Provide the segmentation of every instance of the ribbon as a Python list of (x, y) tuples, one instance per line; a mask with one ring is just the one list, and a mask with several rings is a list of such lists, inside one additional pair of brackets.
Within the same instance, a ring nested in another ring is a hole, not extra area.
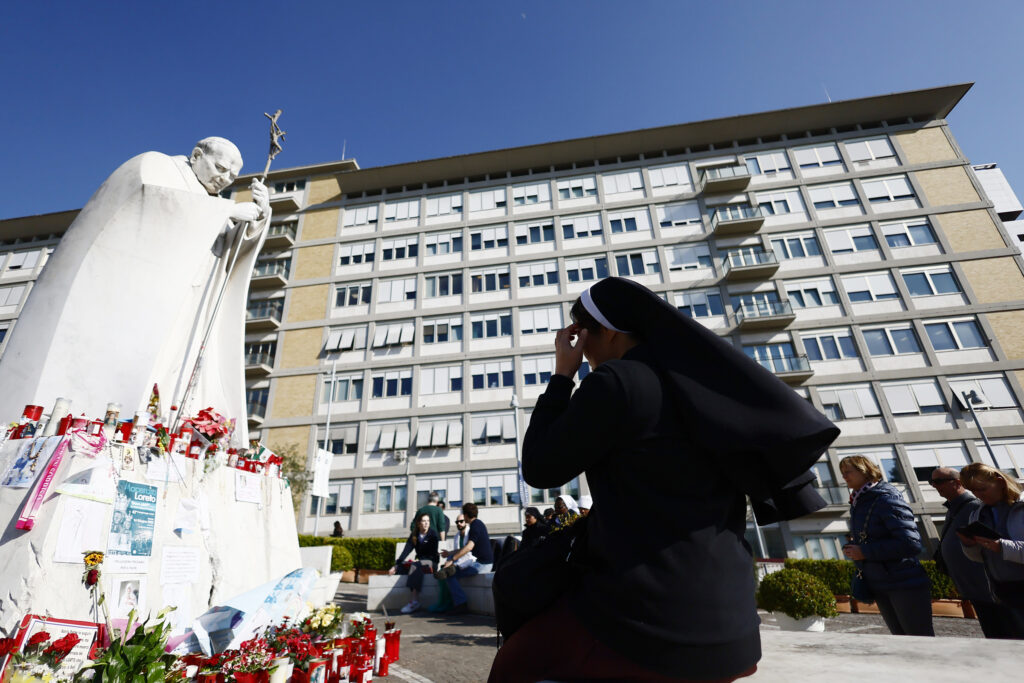
[(33, 528), (36, 515), (56, 475), (64, 456), (67, 451), (70, 438), (60, 436), (61, 440), (56, 449), (48, 460), (48, 464), (42, 477), (36, 486), (35, 492), (29, 499), (22, 511), (16, 524), (16, 529), (29, 530)]

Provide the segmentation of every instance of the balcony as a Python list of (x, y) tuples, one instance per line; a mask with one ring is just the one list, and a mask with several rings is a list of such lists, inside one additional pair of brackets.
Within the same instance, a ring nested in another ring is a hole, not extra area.
[(272, 247), (276, 249), (286, 249), (294, 245), (296, 235), (297, 223), (291, 222), (272, 224), (267, 231), (267, 235), (264, 242), (264, 247)]
[(842, 505), (845, 510), (848, 505), (849, 495), (849, 489), (845, 487), (835, 486), (816, 486), (815, 489), (830, 506), (837, 505)]
[(805, 355), (797, 356), (784, 356), (765, 359), (755, 359), (758, 363), (775, 374), (780, 379), (790, 384), (799, 384), (810, 378), (814, 373)]
[(778, 270), (779, 264), (773, 252), (768, 252), (760, 248), (747, 248), (738, 250), (731, 250), (723, 261), (723, 268), (726, 279), (733, 281), (768, 278)]
[(262, 425), (264, 421), (266, 410), (266, 403), (247, 403), (248, 424), (257, 426)]
[(246, 331), (265, 330), (276, 330), (280, 328), (282, 315), (282, 310), (283, 304), (281, 300), (275, 300), (272, 302), (262, 302), (250, 304), (246, 310)]
[(707, 193), (737, 192), (743, 190), (749, 185), (751, 178), (750, 172), (744, 164), (711, 167), (702, 169), (700, 175), (700, 191)]
[(270, 374), (273, 370), (274, 356), (268, 353), (248, 353), (245, 357), (245, 373), (247, 377), (265, 376)]
[(296, 212), (300, 207), (299, 200), (301, 193), (297, 191), (285, 193), (272, 194), (270, 198), (270, 205), (273, 212), (277, 215)]
[(258, 263), (254, 269), (250, 282), (250, 288), (281, 288), (286, 285), (288, 276), (289, 264), (277, 262), (271, 262), (267, 263)]
[(778, 329), (786, 327), (797, 318), (789, 301), (758, 301), (750, 304), (744, 304), (735, 311), (735, 319), (739, 328), (744, 331), (751, 330)]
[(731, 204), (717, 207), (711, 215), (711, 233), (717, 236), (748, 234), (754, 233), (761, 228), (765, 220), (766, 215), (760, 206), (752, 206), (748, 204)]

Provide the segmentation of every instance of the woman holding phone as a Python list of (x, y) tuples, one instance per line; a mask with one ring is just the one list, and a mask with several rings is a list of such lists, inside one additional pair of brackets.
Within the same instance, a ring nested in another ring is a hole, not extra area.
[[(983, 563), (992, 588), (998, 600), (1012, 609), (1016, 622), (1017, 638), (1024, 638), (1024, 504), (1021, 500), (1022, 489), (1015, 479), (1008, 477), (999, 470), (981, 463), (972, 463), (961, 470), (960, 477), (962, 484), (984, 504), (970, 515), (968, 527), (956, 530), (966, 555), (972, 560)], [(978, 534), (970, 527), (980, 522)], [(998, 538), (985, 538), (993, 534)], [(990, 534), (984, 527), (995, 532)]]

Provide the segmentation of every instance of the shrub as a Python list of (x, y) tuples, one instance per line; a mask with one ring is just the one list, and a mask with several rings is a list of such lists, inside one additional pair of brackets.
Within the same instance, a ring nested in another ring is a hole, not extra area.
[(933, 560), (925, 560), (921, 562), (931, 582), (931, 595), (932, 599), (961, 599), (960, 595), (956, 589), (955, 585), (949, 576), (937, 570)]
[(325, 545), (332, 545), (331, 565), (330, 568), (332, 572), (340, 572), (349, 571), (355, 568), (353, 558), (349, 550), (341, 544), (344, 539), (338, 538), (307, 535), (298, 535), (299, 547), (305, 547)]
[(785, 568), (795, 569), (814, 576), (822, 581), (834, 595), (851, 595), (851, 581), (855, 565), (850, 561), (834, 559), (817, 560), (811, 559), (791, 559), (785, 559)]
[(782, 569), (767, 576), (762, 580), (757, 592), (757, 603), (760, 608), (770, 612), (782, 612), (795, 619), (802, 619), (810, 616), (833, 617), (838, 615), (835, 599), (826, 585), (819, 579), (811, 575), (795, 569)]
[(404, 543), (406, 539), (386, 538), (344, 538), (340, 540), (342, 546), (349, 551), (356, 567), (363, 569), (386, 570), (394, 565), (396, 555), (395, 552), (397, 544)]

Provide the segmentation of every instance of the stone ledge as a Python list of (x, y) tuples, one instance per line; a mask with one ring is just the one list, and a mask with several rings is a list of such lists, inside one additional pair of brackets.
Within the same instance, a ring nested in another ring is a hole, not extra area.
[[(406, 576), (383, 576), (370, 576), (368, 588), (366, 610), (370, 612), (387, 609), (389, 613), (397, 612), (410, 601), (412, 595), (406, 586)], [(492, 589), (493, 573), (486, 573), (458, 580), (468, 599), (469, 611), (475, 614), (495, 615)], [(438, 596), (438, 581), (432, 576), (426, 576), (420, 596), (420, 601), (423, 609), (435, 603)]]

